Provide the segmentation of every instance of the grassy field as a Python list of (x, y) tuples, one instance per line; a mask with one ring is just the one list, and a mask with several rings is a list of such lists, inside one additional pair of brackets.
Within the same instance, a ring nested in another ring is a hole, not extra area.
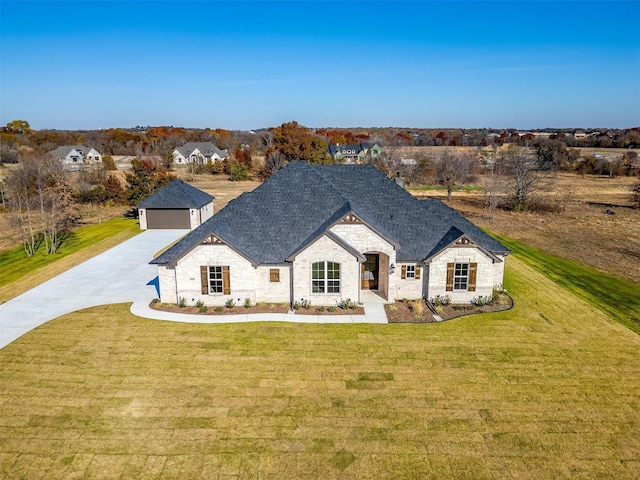
[(140, 232), (137, 220), (115, 218), (98, 224), (88, 225), (75, 230), (65, 240), (56, 254), (47, 255), (42, 247), (34, 256), (28, 257), (21, 246), (0, 253), (0, 303), (8, 300), (23, 292), (116, 245)]
[(0, 350), (0, 478), (250, 478), (273, 479), (408, 478), (529, 479), (587, 478), (636, 479), (640, 477), (640, 337), (558, 286), (514, 257), (509, 258), (505, 284), (517, 304), (508, 312), (467, 317), (440, 324), (405, 325), (181, 324), (139, 319), (128, 313), (128, 305), (99, 307), (67, 315), (42, 326)]
[(575, 295), (583, 299), (598, 308), (619, 323), (640, 334), (640, 286), (625, 280), (577, 263), (569, 260), (549, 255), (539, 250), (503, 236), (492, 234), (496, 238), (511, 250), (516, 256), (554, 282)]

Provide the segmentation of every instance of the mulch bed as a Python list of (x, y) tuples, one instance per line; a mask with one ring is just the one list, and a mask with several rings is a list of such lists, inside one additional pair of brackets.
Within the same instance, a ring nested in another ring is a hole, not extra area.
[[(436, 323), (431, 312), (422, 301), (422, 307), (416, 307), (420, 301), (397, 301), (395, 304), (384, 304), (389, 323)], [(486, 305), (479, 307), (470, 304), (439, 306), (440, 311), (439, 314), (443, 320), (449, 320), (466, 315), (504, 311), (513, 307), (513, 300), (506, 294), (500, 294), (495, 302), (491, 305)]]
[[(224, 307), (218, 308), (218, 312), (214, 306), (208, 306), (206, 313), (201, 313), (198, 307), (194, 306), (190, 306), (180, 307), (175, 304), (164, 304), (156, 302), (150, 304), (150, 308), (156, 310), (175, 313), (205, 315), (238, 315), (264, 313), (287, 313), (290, 309), (289, 304), (274, 304), (272, 303), (253, 305), (247, 308), (242, 305), (237, 305), (231, 308)], [(300, 308), (294, 312), (298, 315), (364, 315), (364, 307), (358, 307), (346, 310), (336, 307), (332, 307), (333, 311), (328, 310), (329, 307), (324, 307), (322, 311), (317, 309), (323, 307), (316, 307), (312, 306), (308, 309)]]
[(150, 308), (161, 311), (176, 313), (204, 315), (238, 315), (245, 314), (268, 313), (287, 313), (289, 310), (289, 304), (265, 304), (253, 305), (247, 308), (242, 305), (237, 305), (231, 308), (223, 307), (217, 311), (215, 306), (208, 306), (206, 313), (200, 313), (198, 307), (194, 306), (186, 306), (182, 308), (174, 304), (151, 303)]
[[(312, 306), (308, 309), (300, 308), (294, 312), (298, 315), (364, 315), (364, 307), (359, 307), (344, 309), (337, 307), (332, 307), (330, 308), (334, 308), (334, 311), (329, 311), (328, 309), (329, 307), (316, 307)], [(318, 308), (324, 308), (321, 312)]]

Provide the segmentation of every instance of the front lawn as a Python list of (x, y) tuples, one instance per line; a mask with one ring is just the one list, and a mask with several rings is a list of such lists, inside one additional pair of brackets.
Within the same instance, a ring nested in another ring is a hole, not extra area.
[(505, 285), (516, 304), (510, 311), (472, 316), (437, 324), (298, 324), (288, 323), (188, 324), (139, 319), (130, 314), (128, 305), (102, 306), (70, 314), (45, 324), (0, 350), (0, 478), (233, 478), (294, 479), (379, 478), (410, 479), (595, 478), (640, 479), (640, 336), (607, 318), (604, 313), (566, 291), (515, 258), (508, 259)]

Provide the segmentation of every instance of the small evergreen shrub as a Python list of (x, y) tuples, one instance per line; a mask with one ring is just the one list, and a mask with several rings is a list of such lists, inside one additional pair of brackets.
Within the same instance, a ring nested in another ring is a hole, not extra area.
[(248, 309), (249, 308), (252, 306), (251, 299), (247, 297), (244, 302), (244, 308)]
[(216, 306), (214, 309), (215, 312), (219, 312), (218, 313), (223, 311), (223, 307), (221, 306)]
[(187, 303), (187, 302), (186, 298), (182, 297), (180, 297), (178, 301), (178, 307), (181, 308), (185, 308)]
[(225, 303), (225, 307), (229, 309), (233, 308), (235, 305), (235, 303), (233, 299), (228, 299)]

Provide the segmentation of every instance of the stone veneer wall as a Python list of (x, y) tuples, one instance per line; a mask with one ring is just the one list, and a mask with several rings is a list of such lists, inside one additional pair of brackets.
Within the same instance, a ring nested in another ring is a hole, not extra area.
[[(252, 303), (256, 303), (256, 270), (250, 262), (225, 245), (200, 245), (180, 260), (175, 268), (177, 283), (178, 296), (186, 298), (188, 306), (194, 304), (201, 299), (205, 305), (224, 305), (228, 299), (232, 299), (239, 304), (244, 302), (246, 298), (250, 298)], [(219, 294), (201, 294), (200, 266), (229, 266), (231, 293), (227, 295)]]
[[(335, 242), (326, 236), (323, 236), (297, 255), (293, 263), (294, 301), (305, 299), (310, 300), (312, 305), (334, 305), (342, 299), (349, 298), (357, 303), (359, 299), (360, 277), (360, 264), (356, 258)], [(340, 294), (324, 294), (312, 293), (312, 264), (321, 261), (340, 262)]]
[(138, 209), (138, 211), (139, 225), (141, 230), (147, 230), (147, 222), (146, 209)]
[[(492, 259), (476, 247), (451, 247), (437, 255), (431, 260), (429, 268), (429, 280), (427, 294), (428, 298), (433, 298), (438, 295), (451, 297), (453, 303), (469, 303), (474, 297), (491, 295), (495, 285), (502, 284), (502, 276), (496, 279), (496, 273), (503, 272), (504, 262), (501, 263), (502, 267), (495, 267)], [(472, 292), (466, 291), (446, 291), (447, 264), (460, 262), (477, 263), (476, 290)]]
[[(422, 298), (423, 292), (423, 281), (424, 283), (427, 270), (423, 265), (415, 263), (402, 263), (396, 264), (395, 270), (396, 284), (396, 289), (394, 297), (397, 300), (405, 298), (408, 299), (418, 299)], [(416, 269), (420, 268), (420, 279), (401, 279), (402, 265), (415, 265)]]
[(379, 276), (385, 275), (385, 278), (379, 278), (379, 286), (383, 289), (387, 288), (388, 300), (393, 300), (396, 289), (396, 278), (401, 278), (393, 274), (389, 274), (388, 266), (396, 264), (396, 251), (395, 247), (368, 227), (366, 224), (348, 223), (339, 223), (331, 227), (331, 231), (364, 255), (366, 253), (385, 253), (388, 257), (388, 264), (383, 266), (383, 258), (380, 259), (380, 267)]
[[(291, 292), (290, 287), (291, 265), (273, 265), (271, 266), (259, 266), (256, 270), (256, 302), (279, 303), (290, 303)], [(280, 282), (270, 282), (270, 269), (278, 269), (280, 273)]]

